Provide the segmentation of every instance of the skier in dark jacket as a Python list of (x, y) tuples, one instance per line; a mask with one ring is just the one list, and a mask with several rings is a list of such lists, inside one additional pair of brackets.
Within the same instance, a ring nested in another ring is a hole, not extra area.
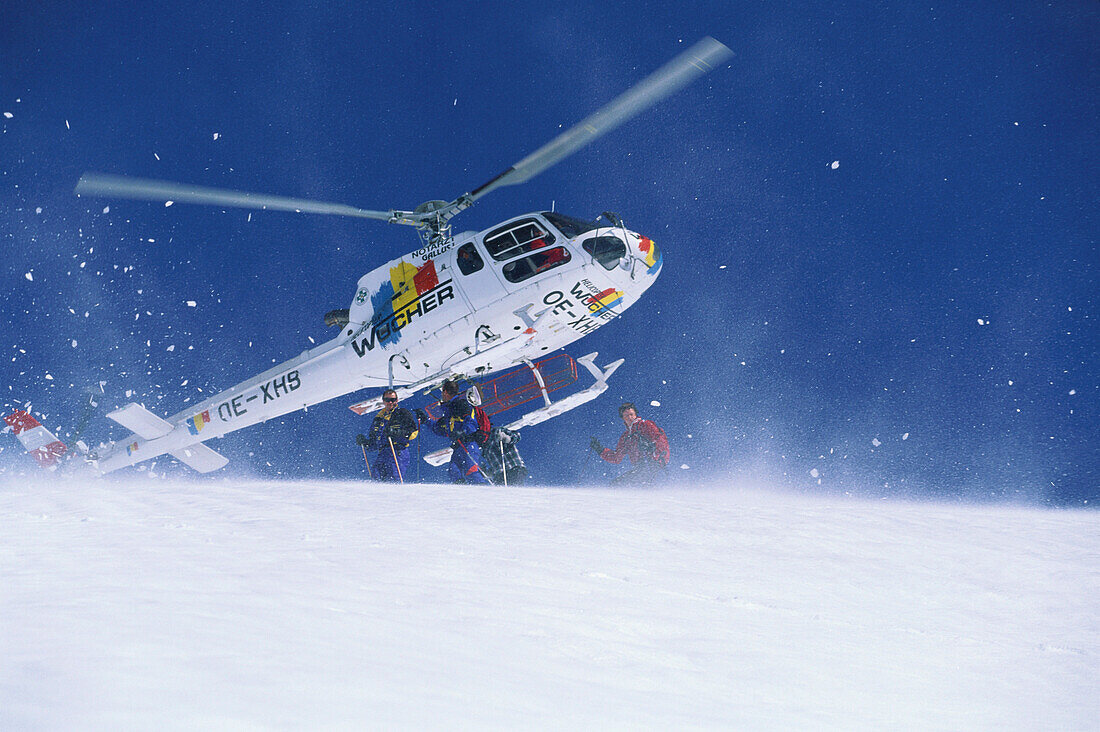
[(388, 389), (383, 394), (383, 409), (374, 417), (368, 436), (357, 435), (357, 443), (369, 450), (377, 450), (378, 453), (373, 463), (373, 475), (377, 480), (402, 483), (407, 475), (410, 461), (408, 447), (411, 440), (418, 436), (418, 420), (408, 409), (398, 406), (398, 396), (394, 390)]
[(478, 431), (478, 425), (469, 403), (458, 392), (457, 384), (448, 379), (442, 386), (443, 395), (440, 404), (442, 415), (433, 425), (432, 429), (437, 434), (451, 439), (452, 456), (447, 470), (452, 483), (486, 484), (489, 482), (480, 470), (481, 450), (474, 437)]
[(624, 402), (618, 410), (626, 428), (614, 450), (602, 446), (596, 437), (591, 437), (591, 448), (604, 460), (613, 464), (618, 464), (628, 457), (631, 463), (631, 469), (612, 481), (613, 484), (648, 484), (660, 477), (670, 460), (670, 448), (664, 431), (651, 421), (639, 418), (635, 406), (629, 402)]

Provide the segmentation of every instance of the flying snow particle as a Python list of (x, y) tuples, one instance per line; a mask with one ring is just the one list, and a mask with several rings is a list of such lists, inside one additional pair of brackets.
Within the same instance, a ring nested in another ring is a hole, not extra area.
[(157, 161), (160, 161), (159, 155), (158, 154), (154, 152), (154, 156)]
[(908, 439), (910, 433), (906, 432), (907, 433), (904, 433), (901, 439), (904, 441)]
[(688, 434), (685, 436), (689, 439), (692, 439), (693, 437), (693, 435), (692, 434)]
[(165, 202), (165, 207), (169, 207), (173, 205), (174, 201), (170, 200), (169, 200)]
[(213, 138), (214, 140), (218, 140), (220, 136), (220, 133), (216, 132), (214, 133), (213, 134)]
[(106, 214), (109, 213), (110, 209), (110, 207), (109, 206), (105, 206), (102, 211), (102, 213)]
[(882, 443), (876, 438), (875, 437), (872, 441), (873, 447), (877, 447), (881, 446)]
[(839, 168), (839, 160), (835, 160), (831, 163), (830, 167), (831, 169), (835, 170)]
[(71, 342), (71, 346), (74, 348), (76, 348), (78, 344), (77, 341), (78, 340), (73, 339)]
[(198, 302), (191, 300), (185, 302), (188, 307), (196, 307)]
[(1071, 389), (1068, 393), (1070, 395), (1074, 395), (1076, 394), (1076, 390), (1075, 389)]
[(686, 464), (681, 464), (680, 469), (683, 470), (688, 470), (691, 468)]
[(818, 478), (820, 474), (818, 470), (818, 469), (815, 468), (810, 470), (810, 475), (814, 478)]
[(69, 121), (66, 118), (65, 122), (66, 126), (67, 129), (71, 129)]
[(977, 318), (977, 322), (980, 326), (984, 326), (988, 324), (988, 321), (982, 318)]
[(728, 268), (727, 267), (727, 265), (720, 265), (719, 268), (720, 270)]
[(175, 347), (174, 343), (173, 345), (168, 346), (166, 350), (169, 352), (170, 352), (174, 351)]
[(42, 207), (36, 207), (35, 212), (36, 214), (40, 215), (42, 212)]
[(4, 117), (8, 119), (12, 119), (14, 116), (12, 113), (8, 112), (4, 112)]
[(24, 276), (29, 281), (33, 281), (32, 271), (27, 272)]
[(51, 374), (47, 373), (46, 373), (44, 378), (47, 380), (53, 380), (54, 378)]
[(656, 400), (652, 400), (649, 405), (655, 407), (659, 407), (661, 406), (660, 402)]

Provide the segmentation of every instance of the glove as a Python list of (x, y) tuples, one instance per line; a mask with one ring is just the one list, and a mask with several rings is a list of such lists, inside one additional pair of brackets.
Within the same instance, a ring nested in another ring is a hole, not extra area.
[(599, 440), (595, 437), (591, 437), (590, 448), (598, 454), (602, 453), (604, 449)]
[(361, 446), (365, 447), (368, 445), (368, 441), (365, 435), (359, 433), (356, 437), (356, 443)]
[(424, 423), (429, 422), (429, 417), (425, 411), (421, 408), (416, 408), (414, 411), (416, 417), (419, 423)]

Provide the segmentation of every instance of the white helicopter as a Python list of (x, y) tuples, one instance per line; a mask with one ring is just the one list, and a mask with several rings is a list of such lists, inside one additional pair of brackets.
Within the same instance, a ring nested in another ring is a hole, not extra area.
[[(481, 231), (452, 234), (450, 219), (493, 190), (526, 181), (716, 67), (733, 55), (727, 47), (708, 36), (587, 118), (486, 183), (452, 201), (429, 201), (411, 210), (370, 211), (347, 205), (217, 189), (94, 173), (85, 173), (74, 190), (78, 194), (352, 216), (414, 226), (420, 233), (422, 248), (385, 264), (360, 278), (350, 308), (328, 312), (325, 324), (340, 326), (340, 335), (165, 420), (133, 402), (106, 415), (134, 434), (93, 451), (78, 441), (78, 451), (102, 474), (168, 453), (201, 473), (217, 470), (229, 461), (203, 442), (269, 419), (366, 388), (394, 387), (402, 399), (452, 378), (475, 378), (526, 364), (541, 388), (544, 405), (509, 425), (516, 428), (542, 422), (599, 396), (622, 358), (602, 370), (594, 364), (595, 352), (578, 360), (596, 379), (595, 385), (552, 404), (534, 360), (569, 344), (618, 317), (652, 285), (662, 268), (662, 254), (652, 239), (627, 229), (616, 215), (604, 213), (602, 224), (547, 211), (523, 214)], [(42, 466), (53, 466), (68, 449), (28, 413), (20, 410), (3, 418)], [(380, 396), (352, 406), (358, 414), (381, 407)]]

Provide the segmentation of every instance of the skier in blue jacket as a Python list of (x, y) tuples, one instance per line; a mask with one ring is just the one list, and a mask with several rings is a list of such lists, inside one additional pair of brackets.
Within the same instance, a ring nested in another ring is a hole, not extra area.
[(442, 398), (440, 404), (442, 415), (433, 425), (433, 431), (437, 434), (451, 439), (452, 456), (447, 470), (452, 483), (488, 484), (489, 482), (480, 469), (481, 451), (474, 438), (479, 428), (470, 405), (459, 393), (457, 386), (453, 381), (447, 380), (442, 385)]

